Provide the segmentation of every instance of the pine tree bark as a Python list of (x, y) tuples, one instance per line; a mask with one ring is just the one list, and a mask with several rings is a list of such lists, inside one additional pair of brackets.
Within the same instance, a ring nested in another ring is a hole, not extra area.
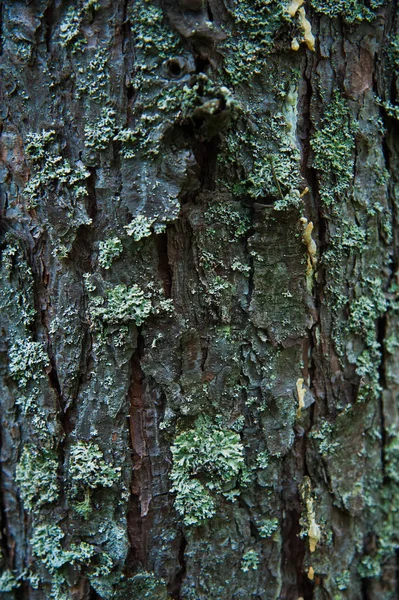
[(399, 33), (396, 1), (266, 0), (90, 0), (4, 0), (1, 9), (1, 342), (0, 597), (9, 600), (124, 598), (200, 600), (258, 599), (383, 600), (398, 597), (399, 492), (398, 233), (398, 103)]

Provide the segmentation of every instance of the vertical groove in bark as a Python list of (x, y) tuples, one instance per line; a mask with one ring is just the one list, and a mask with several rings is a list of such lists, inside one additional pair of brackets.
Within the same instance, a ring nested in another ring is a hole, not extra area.
[(129, 418), (131, 443), (132, 447), (133, 475), (131, 485), (131, 494), (130, 507), (127, 520), (129, 534), (130, 550), (127, 558), (128, 572), (131, 576), (140, 566), (148, 568), (148, 510), (151, 499), (148, 495), (151, 488), (151, 468), (148, 453), (146, 434), (147, 421), (146, 416), (147, 407), (145, 402), (144, 393), (145, 378), (140, 363), (144, 351), (143, 338), (139, 335), (137, 343), (137, 349), (131, 360), (131, 385), (129, 390), (130, 406), (130, 413)]

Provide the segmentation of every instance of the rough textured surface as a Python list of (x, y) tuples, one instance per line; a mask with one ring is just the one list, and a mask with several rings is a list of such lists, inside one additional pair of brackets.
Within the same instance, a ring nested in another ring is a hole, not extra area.
[(398, 595), (399, 500), (398, 233), (399, 172), (398, 119), (399, 25), (396, 2), (371, 1), (185, 0), (6, 0), (1, 7), (1, 280), (0, 293), (1, 353), (0, 596), (6, 600), (182, 599), (388, 600)]

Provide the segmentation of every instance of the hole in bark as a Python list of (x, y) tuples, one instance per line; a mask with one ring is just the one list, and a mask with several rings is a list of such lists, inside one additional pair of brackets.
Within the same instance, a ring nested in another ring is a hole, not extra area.
[(181, 77), (185, 74), (187, 70), (187, 66), (186, 62), (183, 58), (179, 57), (175, 57), (167, 60), (165, 64), (166, 69), (169, 76), (175, 79), (177, 79)]
[(195, 60), (196, 69), (196, 73), (205, 73), (208, 71), (210, 64), (208, 59), (201, 56), (197, 56)]

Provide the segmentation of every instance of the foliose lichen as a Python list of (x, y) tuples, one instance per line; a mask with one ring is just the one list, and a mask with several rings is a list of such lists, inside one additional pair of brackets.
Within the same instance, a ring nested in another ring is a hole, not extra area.
[(386, 0), (371, 0), (367, 3), (362, 0), (311, 0), (312, 7), (319, 13), (324, 14), (332, 18), (342, 17), (349, 23), (361, 22), (362, 20), (371, 21), (376, 17), (376, 11), (386, 3)]
[(114, 237), (107, 240), (99, 242), (99, 253), (98, 260), (101, 267), (107, 270), (111, 268), (113, 261), (120, 256), (123, 250), (123, 246), (121, 241), (118, 237)]
[(172, 491), (176, 492), (175, 508), (183, 518), (185, 525), (198, 525), (206, 519), (212, 517), (216, 511), (214, 495), (222, 493), (224, 485), (231, 482), (238, 477), (244, 464), (243, 447), (238, 434), (230, 430), (223, 430), (215, 427), (209, 418), (201, 417), (196, 420), (195, 428), (182, 433), (177, 436), (171, 449), (173, 458), (173, 466), (171, 474), (173, 485)]
[(59, 485), (57, 473), (58, 469), (58, 460), (56, 455), (53, 451), (46, 449), (39, 449), (33, 446), (25, 446), (21, 455), (20, 460), (16, 468), (16, 481), (19, 487), (22, 501), (25, 509), (29, 511), (36, 511), (46, 504), (54, 502), (58, 499), (59, 491)]
[(49, 358), (45, 351), (41, 342), (36, 342), (26, 338), (20, 338), (15, 340), (9, 350), (9, 371), (13, 379), (17, 381), (19, 387), (25, 387), (31, 380), (36, 381), (44, 376), (43, 369), (49, 365)]
[(100, 296), (95, 296), (90, 299), (90, 313), (93, 319), (101, 321), (106, 324), (123, 324), (132, 321), (138, 326), (142, 325), (151, 312), (152, 308), (150, 297), (138, 285), (134, 284), (129, 287), (123, 284), (119, 284), (107, 290), (105, 298)]
[(321, 126), (315, 133), (311, 141), (311, 146), (314, 153), (313, 166), (320, 171), (321, 177), (320, 195), (324, 203), (330, 205), (337, 201), (340, 195), (347, 191), (353, 179), (355, 140), (347, 103), (337, 90), (333, 95), (331, 102), (327, 105), (322, 119)]

